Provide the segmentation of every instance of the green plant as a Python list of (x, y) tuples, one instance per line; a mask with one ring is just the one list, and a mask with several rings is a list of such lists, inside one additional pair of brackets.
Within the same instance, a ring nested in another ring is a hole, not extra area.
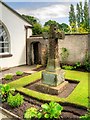
[(13, 94), (15, 90), (14, 88), (10, 88), (10, 86), (6, 84), (2, 85), (4, 84), (0, 84), (0, 101), (4, 102), (8, 100), (7, 99), (10, 92), (11, 93)]
[(6, 80), (11, 80), (13, 78), (13, 74), (9, 73), (10, 74), (5, 74), (4, 77)]
[(85, 69), (88, 71), (90, 71), (90, 55), (87, 51), (86, 53), (84, 63)]
[(41, 118), (42, 114), (39, 112), (37, 108), (32, 107), (28, 109), (27, 109), (24, 114), (24, 119), (27, 119), (38, 118), (38, 119)]
[(24, 101), (24, 99), (23, 101), (24, 97), (18, 93), (14, 96), (13, 96), (10, 92), (7, 100), (7, 103), (12, 107), (19, 107)]
[(55, 118), (59, 118), (61, 114), (61, 112), (63, 109), (63, 107), (57, 103), (55, 102), (50, 102), (49, 104), (45, 103), (46, 104), (41, 105), (42, 110), (38, 110), (38, 109), (32, 107), (26, 110), (24, 114), (24, 118), (27, 119), (38, 118), (38, 119), (42, 118), (51, 119)]
[(23, 72), (21, 71), (17, 71), (16, 74), (18, 76), (22, 76), (23, 74)]
[(75, 64), (76, 68), (81, 67), (81, 63), (80, 62), (76, 62)]
[(83, 120), (90, 120), (90, 116), (88, 116), (87, 114), (83, 116), (80, 116), (80, 119)]
[(55, 118), (59, 118), (61, 114), (61, 112), (63, 109), (63, 107), (57, 103), (52, 101), (48, 104), (46, 103), (42, 105), (41, 104), (42, 109), (42, 113), (44, 118), (49, 118), (47, 119), (51, 118), (49, 119)]
[(67, 49), (66, 48), (62, 48), (61, 57), (63, 63), (66, 61), (69, 55), (69, 53)]
[(75, 67), (68, 65), (70, 66), (66, 65), (63, 65), (62, 68), (66, 70), (73, 70), (74, 68)]

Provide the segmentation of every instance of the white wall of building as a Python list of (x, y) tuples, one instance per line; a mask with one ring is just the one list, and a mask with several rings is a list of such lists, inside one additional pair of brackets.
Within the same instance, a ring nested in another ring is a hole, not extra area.
[[(17, 15), (13, 12), (3, 5), (2, 6), (2, 17), (0, 14), (0, 19), (6, 26), (9, 32), (10, 36), (10, 46), (11, 46), (10, 50), (10, 54), (12, 54), (12, 57), (0, 58), (0, 67), (11, 67), (21, 65), (26, 64), (26, 31), (24, 25), (29, 25), (29, 26), (31, 25), (22, 19)], [(32, 31), (30, 28), (29, 32), (30, 31), (28, 36), (32, 35)], [(0, 13), (1, 15), (1, 11)]]

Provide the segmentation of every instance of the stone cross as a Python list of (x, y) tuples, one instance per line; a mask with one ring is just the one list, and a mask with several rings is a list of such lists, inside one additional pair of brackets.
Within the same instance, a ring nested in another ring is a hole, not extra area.
[(58, 32), (58, 30), (56, 26), (52, 24), (50, 27), (49, 38), (48, 36), (49, 42), (49, 46), (48, 61), (47, 66), (45, 71), (42, 72), (42, 82), (45, 84), (52, 86), (56, 86), (60, 84), (60, 83), (64, 81), (64, 72), (61, 70), (59, 60), (58, 44), (58, 42), (59, 39), (64, 39), (65, 36), (64, 33), (60, 32)]
[(56, 27), (53, 23), (50, 27), (49, 38), (48, 37), (49, 41), (49, 51), (48, 58), (47, 71), (54, 72), (59, 68), (60, 68), (59, 58), (58, 45), (58, 39), (64, 39), (64, 33), (60, 32), (58, 32), (57, 25)]

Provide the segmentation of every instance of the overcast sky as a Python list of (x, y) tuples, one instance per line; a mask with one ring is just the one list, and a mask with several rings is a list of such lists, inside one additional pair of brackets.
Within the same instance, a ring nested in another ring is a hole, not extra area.
[[(64, 23), (62, 22), (69, 24), (68, 20), (69, 14), (70, 4), (74, 4), (72, 5), (76, 6), (76, 4), (80, 2), (80, 0), (74, 0), (76, 1), (72, 0), (13, 0), (13, 3), (12, 0), (4, 0), (6, 3), (19, 13), (21, 14), (30, 15), (35, 17), (39, 19), (41, 23), (42, 24), (43, 24), (47, 21), (51, 19), (51, 20), (55, 20), (60, 23)], [(83, 0), (81, 1), (83, 2), (85, 1)]]

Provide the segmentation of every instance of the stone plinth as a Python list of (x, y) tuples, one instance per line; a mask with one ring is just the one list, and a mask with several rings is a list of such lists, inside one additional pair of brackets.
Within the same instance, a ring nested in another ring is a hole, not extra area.
[(64, 71), (60, 69), (60, 70), (55, 71), (57, 72), (50, 72), (46, 71), (46, 70), (42, 72), (42, 83), (45, 84), (52, 86), (57, 86), (63, 82), (64, 82), (64, 76), (65, 72)]
[(52, 87), (48, 85), (44, 84), (40, 83), (42, 84), (37, 84), (36, 87), (36, 89), (42, 92), (47, 94), (58, 95), (65, 90), (68, 84), (68, 81), (65, 81), (63, 82), (59, 85), (56, 87)]

